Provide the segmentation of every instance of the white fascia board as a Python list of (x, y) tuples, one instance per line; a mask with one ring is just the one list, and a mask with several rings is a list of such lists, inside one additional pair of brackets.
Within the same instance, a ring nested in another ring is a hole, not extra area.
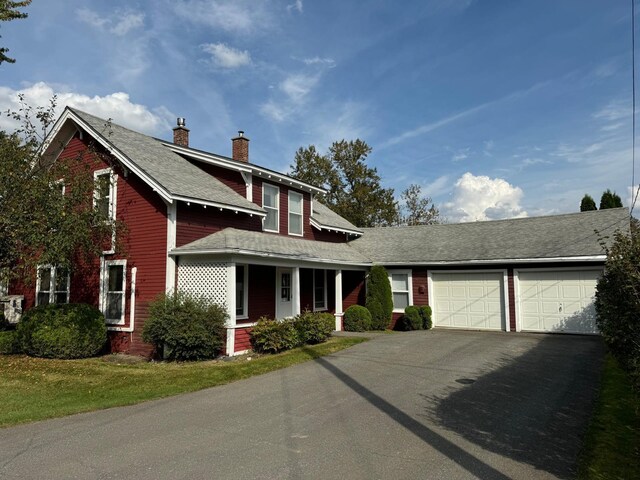
[(537, 258), (514, 258), (486, 260), (443, 261), (437, 262), (431, 261), (417, 261), (395, 262), (373, 262), (377, 264), (393, 266), (409, 265), (424, 266), (453, 266), (476, 265), (514, 264), (554, 263), (561, 262), (604, 262), (606, 259), (606, 255), (593, 255), (591, 256), (557, 257)]
[(98, 132), (71, 111), (67, 109), (68, 117), (71, 119), (86, 131), (91, 133), (94, 138), (110, 153), (124, 165), (128, 169), (139, 177), (161, 196), (162, 199), (169, 203), (172, 203), (173, 199), (170, 193), (142, 170), (125, 155), (116, 148)]
[(327, 226), (321, 224), (311, 217), (310, 218), (310, 225), (321, 231), (324, 230), (330, 231), (334, 231), (340, 233), (344, 233), (356, 236), (362, 236), (364, 232), (360, 232), (352, 230), (342, 228)]
[(251, 215), (256, 215), (262, 217), (266, 217), (266, 212), (262, 212), (258, 210), (249, 209), (242, 207), (238, 207), (215, 202), (192, 198), (181, 196), (174, 195), (171, 197), (175, 200), (209, 206), (223, 210), (228, 210), (233, 211), (237, 213), (242, 212)]
[(372, 263), (366, 262), (352, 262), (329, 259), (299, 257), (291, 255), (280, 255), (271, 253), (229, 248), (224, 248), (220, 249), (204, 249), (182, 250), (177, 249), (168, 253), (172, 256), (186, 256), (197, 255), (201, 256), (214, 255), (231, 255), (245, 257), (242, 260), (238, 259), (238, 263), (242, 263), (248, 261), (251, 263), (257, 263), (272, 264), (282, 266), (282, 263), (264, 262), (259, 262), (259, 259), (271, 259), (281, 261), (293, 261), (293, 265), (299, 265), (301, 262), (306, 264), (331, 265), (337, 266), (370, 267)]
[(314, 193), (326, 193), (325, 190), (289, 177), (283, 174), (251, 164), (240, 164), (236, 161), (211, 153), (196, 151), (187, 147), (179, 146), (167, 141), (161, 143), (176, 153), (191, 157), (200, 161), (232, 170), (240, 172), (245, 172), (258, 175), (262, 178), (268, 178), (268, 180), (291, 186)]

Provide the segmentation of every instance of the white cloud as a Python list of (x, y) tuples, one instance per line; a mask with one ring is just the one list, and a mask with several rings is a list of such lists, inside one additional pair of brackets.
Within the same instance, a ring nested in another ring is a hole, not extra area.
[(317, 56), (314, 57), (301, 59), (303, 60), (301, 61), (307, 65), (316, 65), (325, 66), (329, 68), (334, 68), (336, 64), (335, 60), (331, 58), (327, 57), (324, 58)]
[(444, 175), (439, 177), (432, 182), (423, 186), (422, 188), (422, 192), (429, 197), (434, 198), (450, 190), (451, 188), (449, 181), (449, 175)]
[[(17, 91), (7, 87), (0, 87), (0, 111), (15, 110), (19, 108), (18, 99), (18, 94), (24, 94), (25, 101), (34, 107), (47, 105), (53, 96), (57, 94), (57, 114), (61, 113), (65, 106), (71, 106), (105, 119), (112, 118), (115, 123), (145, 133), (155, 135), (167, 135), (171, 130), (170, 118), (174, 117), (166, 108), (161, 107), (151, 110), (146, 106), (131, 102), (128, 93), (118, 92), (103, 96), (89, 96), (70, 91), (63, 87), (53, 87), (43, 81)], [(18, 126), (10, 119), (3, 115), (0, 119), (0, 128), (11, 131)]]
[(443, 211), (446, 217), (456, 221), (464, 222), (526, 217), (528, 213), (519, 205), (523, 195), (521, 188), (510, 185), (506, 180), (499, 178), (491, 178), (487, 176), (475, 176), (468, 171), (455, 182), (452, 201), (444, 204)]
[(616, 100), (611, 102), (592, 115), (593, 118), (608, 121), (617, 121), (623, 119), (630, 119), (632, 111), (631, 110), (631, 106), (627, 104), (629, 102), (619, 101)]
[(267, 7), (269, 2), (265, 0), (234, 0), (230, 1), (222, 0), (183, 0), (173, 2), (174, 10), (176, 14), (191, 22), (206, 25), (215, 29), (238, 34), (247, 34), (270, 28), (274, 22), (272, 14)]
[(469, 156), (470, 151), (470, 147), (466, 147), (466, 148), (459, 149), (452, 154), (451, 160), (454, 162), (458, 162), (467, 159)]
[(294, 11), (294, 10), (300, 13), (304, 12), (303, 11), (303, 4), (302, 0), (295, 0), (294, 3), (290, 4), (286, 7), (288, 12)]
[(206, 44), (202, 45), (202, 49), (206, 52), (212, 55), (212, 58), (215, 64), (224, 68), (237, 68), (251, 63), (251, 58), (249, 52), (245, 50), (243, 51), (229, 47), (223, 43), (217, 43), (215, 44)]
[[(634, 212), (636, 212), (636, 218), (638, 215), (637, 211), (640, 211), (640, 186), (636, 186), (632, 187), (628, 186), (627, 189), (627, 194), (626, 205), (630, 210), (633, 204)], [(634, 204), (635, 199), (635, 206)]]
[(117, 10), (111, 15), (105, 16), (86, 8), (83, 8), (77, 11), (78, 18), (85, 23), (101, 30), (104, 30), (118, 36), (124, 36), (132, 30), (144, 26), (145, 14), (128, 9), (122, 10)]
[(602, 131), (609, 132), (617, 130), (625, 125), (624, 123), (618, 122), (620, 123), (615, 123), (606, 125), (602, 127), (601, 128)]
[(319, 78), (317, 76), (313, 76), (301, 74), (295, 74), (287, 77), (280, 85), (280, 90), (285, 93), (290, 100), (296, 103), (301, 103), (304, 99), (315, 86), (318, 82)]
[(287, 108), (281, 105), (276, 104), (273, 100), (269, 100), (269, 101), (260, 106), (260, 110), (263, 115), (270, 118), (277, 122), (283, 122), (290, 112), (289, 112)]

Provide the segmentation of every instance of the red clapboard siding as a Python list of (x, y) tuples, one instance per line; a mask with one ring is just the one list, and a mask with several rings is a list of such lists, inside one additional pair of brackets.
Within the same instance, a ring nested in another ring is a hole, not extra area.
[(314, 307), (313, 296), (313, 269), (300, 269), (300, 303), (301, 311), (304, 312), (305, 310), (312, 311)]
[(235, 330), (235, 335), (234, 352), (238, 352), (252, 349), (250, 337), (251, 328), (239, 328)]
[(343, 271), (342, 275), (343, 293), (343, 309), (345, 310), (350, 306), (358, 304), (363, 306), (365, 303), (365, 272), (355, 271)]
[(276, 272), (275, 267), (269, 266), (253, 265), (249, 265), (248, 294), (248, 299), (249, 321), (254, 322), (264, 315), (273, 318), (275, 314), (275, 295), (276, 297), (275, 284)]
[(413, 293), (413, 305), (420, 306), (428, 305), (429, 296), (428, 287), (428, 277), (426, 269), (413, 269), (412, 273)]

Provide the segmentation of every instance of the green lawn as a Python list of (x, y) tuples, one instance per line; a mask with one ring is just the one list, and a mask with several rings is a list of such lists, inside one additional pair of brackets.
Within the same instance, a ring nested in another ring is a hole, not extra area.
[(127, 405), (220, 385), (283, 368), (336, 352), (367, 340), (355, 337), (335, 337), (320, 345), (302, 347), (276, 355), (241, 357), (237, 360), (182, 363), (149, 362), (130, 364), (118, 364), (98, 358), (81, 360), (52, 360), (32, 358), (21, 355), (0, 356), (0, 427), (106, 408)]
[(581, 457), (578, 479), (611, 480), (617, 479), (626, 480), (640, 479), (640, 398), (632, 390), (628, 377), (611, 355), (607, 355), (604, 366), (600, 396), (593, 415)]

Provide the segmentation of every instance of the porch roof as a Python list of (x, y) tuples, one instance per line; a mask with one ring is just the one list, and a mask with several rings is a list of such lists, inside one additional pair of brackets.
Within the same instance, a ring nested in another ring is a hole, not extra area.
[(464, 264), (510, 262), (575, 261), (604, 261), (605, 253), (600, 243), (600, 238), (610, 243), (616, 230), (629, 231), (629, 212), (625, 207), (595, 211), (549, 216), (453, 224), (395, 227), (365, 228), (363, 236), (348, 243), (355, 249), (372, 258), (374, 262), (386, 265), (415, 264)]
[(259, 257), (268, 257), (334, 264), (357, 265), (370, 265), (371, 261), (365, 254), (353, 248), (349, 244), (318, 241), (287, 237), (281, 235), (229, 228), (220, 231), (180, 247), (171, 250), (170, 255), (221, 254), (240, 254)]
[(333, 230), (359, 236), (362, 235), (362, 230), (358, 228), (341, 216), (334, 212), (328, 207), (318, 201), (314, 200), (313, 205), (313, 210), (311, 218), (312, 223), (317, 229)]

